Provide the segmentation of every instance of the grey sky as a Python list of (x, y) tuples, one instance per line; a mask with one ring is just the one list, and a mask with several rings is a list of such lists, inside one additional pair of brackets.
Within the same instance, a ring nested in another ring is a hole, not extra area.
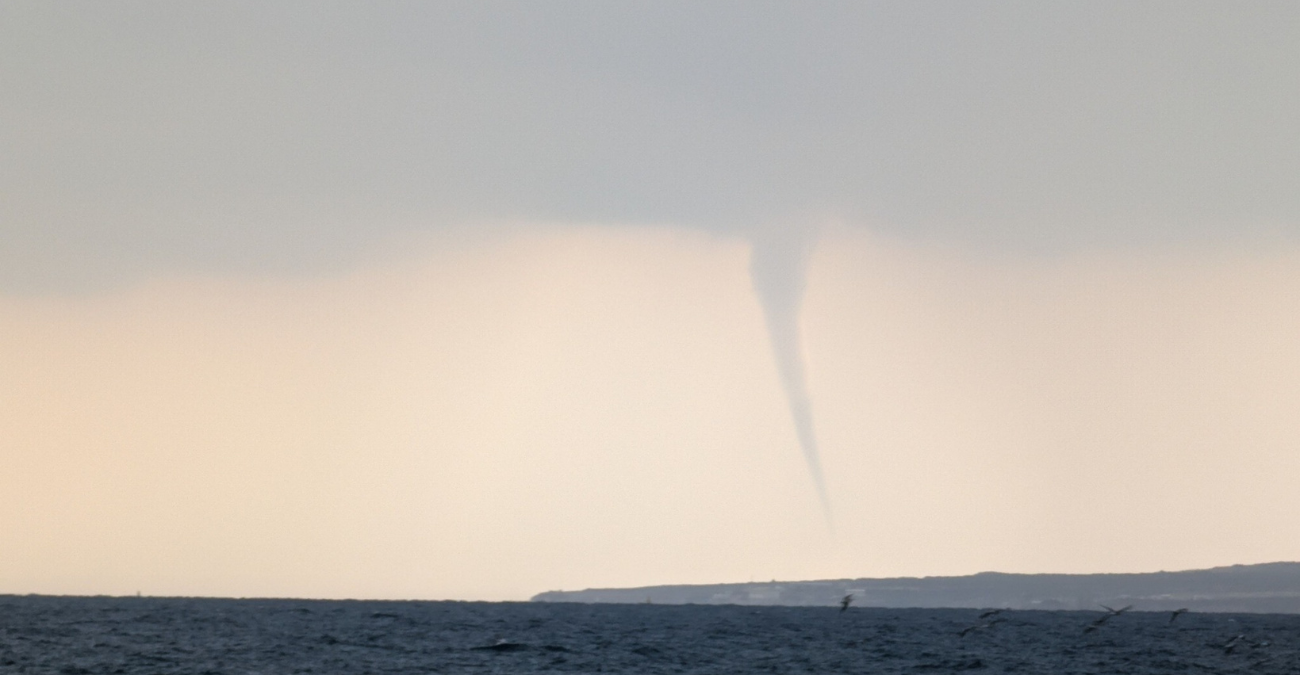
[(1300, 130), (1300, 7), (1292, 3), (555, 2), (539, 3), (71, 3), (5, 2), (0, 14), (0, 290), (23, 292), (97, 288), (175, 272), (287, 272), (330, 268), (384, 237), (458, 222), (497, 218), (674, 224), (723, 231), (825, 215), (906, 237), (1029, 250), (1300, 235)]
[(1300, 191), (1300, 5), (1243, 3), (371, 2), (0, 2), (0, 410), (0, 454), (0, 550), (0, 592), (223, 594), (241, 596), (522, 598), (547, 588), (968, 572), (1156, 570), (1298, 558), (1300, 400)]

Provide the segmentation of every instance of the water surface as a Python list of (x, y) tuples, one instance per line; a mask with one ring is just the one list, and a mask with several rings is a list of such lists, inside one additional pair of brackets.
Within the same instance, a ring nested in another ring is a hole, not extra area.
[(978, 610), (808, 607), (269, 600), (0, 596), (0, 672), (78, 674), (123, 673), (263, 674), (296, 673), (951, 673), (1300, 673), (1300, 615), (1232, 614), (1185, 614), (1171, 624), (1168, 613), (1130, 612), (1084, 632), (1103, 612), (1010, 611), (1000, 615), (1001, 623), (960, 635), (961, 630), (980, 623)]

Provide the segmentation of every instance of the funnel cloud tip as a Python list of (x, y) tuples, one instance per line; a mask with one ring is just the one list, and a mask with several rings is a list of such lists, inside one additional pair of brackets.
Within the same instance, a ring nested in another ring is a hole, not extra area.
[(752, 237), (750, 270), (756, 295), (762, 307), (777, 369), (787, 400), (798, 441), (828, 524), (831, 520), (831, 510), (818, 451), (806, 381), (803, 347), (799, 327), (799, 317), (806, 281), (808, 259), (815, 240), (815, 233), (799, 228), (763, 230)]

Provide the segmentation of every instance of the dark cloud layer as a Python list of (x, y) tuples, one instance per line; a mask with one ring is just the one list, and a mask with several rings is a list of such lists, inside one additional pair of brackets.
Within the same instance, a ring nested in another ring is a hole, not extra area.
[(903, 236), (1030, 249), (1296, 235), (1300, 198), (1291, 184), (1300, 168), (1300, 9), (1293, 3), (739, 2), (363, 3), (10, 3), (0, 7), (0, 290), (93, 288), (171, 271), (298, 271), (339, 264), (378, 238), (462, 220), (498, 218), (672, 223), (723, 231), (829, 215)]

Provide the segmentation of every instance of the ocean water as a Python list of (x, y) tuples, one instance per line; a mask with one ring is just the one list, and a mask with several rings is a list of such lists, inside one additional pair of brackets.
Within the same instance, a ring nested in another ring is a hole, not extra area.
[(1005, 611), (1001, 622), (960, 635), (961, 630), (980, 623), (977, 610), (808, 607), (266, 600), (13, 596), (0, 596), (0, 673), (100, 674), (105, 673), (279, 674), (284, 673), (764, 673), (1300, 673), (1300, 615), (1226, 614), (1185, 614), (1171, 624), (1168, 613), (1132, 611), (1113, 618), (1089, 633), (1084, 631), (1102, 612)]

